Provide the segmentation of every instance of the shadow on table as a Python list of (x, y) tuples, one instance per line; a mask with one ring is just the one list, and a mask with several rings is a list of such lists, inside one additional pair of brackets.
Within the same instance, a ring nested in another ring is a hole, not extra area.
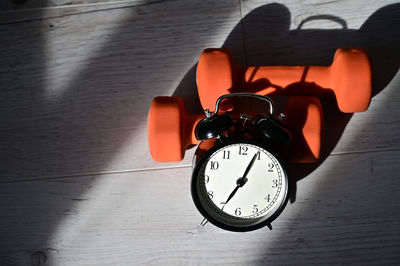
[[(144, 23), (137, 23), (139, 15), (150, 16), (154, 9), (143, 8), (133, 16), (125, 19), (96, 52), (89, 59), (89, 63), (71, 78), (66, 89), (53, 102), (46, 99), (46, 74), (52, 66), (47, 66), (45, 56), (47, 41), (43, 29), (57, 30), (57, 19), (33, 21), (2, 27), (2, 44), (13, 48), (5, 51), (13, 54), (2, 54), (1, 69), (9, 80), (1, 80), (8, 86), (1, 90), (2, 101), (0, 122), (7, 130), (0, 131), (2, 170), (2, 177), (14, 174), (23, 178), (38, 177), (42, 174), (87, 167), (101, 172), (130, 138), (138, 122), (134, 120), (135, 115), (132, 102), (143, 108), (143, 118), (149, 107), (138, 91), (148, 89), (139, 87), (150, 82), (146, 78), (146, 72), (154, 72), (137, 62), (137, 57), (143, 56), (161, 66), (159, 70), (164, 70), (165, 58), (159, 58), (166, 48), (177, 47), (180, 42), (179, 37), (166, 44), (153, 42), (135, 53), (119, 54), (119, 51), (131, 51), (132, 47), (138, 47), (136, 36), (148, 34), (147, 39), (164, 38), (168, 40), (171, 33), (166, 29), (164, 18), (155, 16)], [(359, 30), (289, 30), (290, 14), (285, 5), (271, 4), (253, 10), (233, 29), (223, 46), (232, 49), (238, 63), (252, 65), (310, 65), (329, 64), (334, 51), (341, 46), (364, 46), (369, 50), (374, 68), (374, 95), (378, 94), (393, 77), (399, 66), (399, 4), (388, 6), (375, 12)], [(1, 222), (2, 227), (0, 263), (6, 265), (41, 265), (46, 258), (45, 254), (54, 244), (51, 239), (64, 219), (68, 217), (76, 204), (91, 187), (96, 178), (90, 177), (80, 182), (74, 182), (68, 178), (44, 181), (31, 181), (14, 185), (6, 184), (2, 186)], [(331, 99), (323, 101), (327, 124), (327, 139), (321, 163), (337, 142), (352, 115), (339, 113)], [(195, 65), (183, 78), (174, 95), (184, 97), (191, 113), (201, 112), (195, 85)], [(315, 169), (319, 164), (290, 166), (294, 181), (301, 179)], [(111, 58), (119, 62), (117, 66), (120, 71), (109, 80)], [(160, 9), (175, 10), (176, 6), (166, 1)], [(55, 157), (64, 165), (50, 165), (45, 162)], [(113, 82), (119, 82), (123, 88), (110, 92)], [(236, 38), (244, 28), (246, 44)], [(137, 70), (134, 74), (123, 71), (133, 68)], [(87, 152), (87, 157), (77, 156), (83, 151)], [(172, 55), (178, 56), (181, 51), (171, 51)], [(169, 63), (178, 63), (171, 55)], [(146, 23), (153, 25), (150, 33)], [(100, 145), (106, 152), (99, 154)], [(71, 135), (78, 136), (71, 143)], [(86, 120), (82, 123), (82, 116), (88, 116)], [(132, 89), (132, 84), (137, 84), (136, 90)], [(201, 42), (201, 36), (194, 41)], [(20, 243), (26, 243), (22, 249)]]

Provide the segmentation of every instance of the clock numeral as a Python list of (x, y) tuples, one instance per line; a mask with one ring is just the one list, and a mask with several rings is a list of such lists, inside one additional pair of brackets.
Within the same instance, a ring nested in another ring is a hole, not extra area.
[(210, 199), (213, 199), (213, 191), (208, 191), (207, 193)]
[(219, 163), (216, 161), (211, 161), (210, 164), (210, 169), (213, 170), (217, 170), (219, 167)]
[(209, 181), (209, 177), (210, 176), (206, 175), (204, 177), (204, 182), (206, 185)]
[(257, 160), (260, 160), (260, 154), (261, 154), (260, 150), (257, 154)]
[(240, 146), (239, 149), (239, 155), (247, 155), (248, 147), (244, 146)]
[(235, 210), (235, 214), (236, 216), (240, 216), (241, 214), (241, 208), (236, 208)]
[(278, 180), (277, 179), (273, 179), (272, 182), (273, 182), (272, 187), (273, 188), (279, 187), (278, 186)]
[(226, 204), (225, 202), (222, 202), (220, 203), (222, 206), (221, 210), (223, 210)]
[(273, 163), (269, 163), (268, 166), (269, 167), (268, 172), (273, 172), (274, 170), (273, 171), (274, 165)]
[(258, 211), (258, 205), (254, 205), (253, 208), (252, 212), (255, 213), (259, 212)]
[(263, 199), (267, 200), (267, 202), (270, 202), (270, 194), (269, 194)]
[(230, 151), (228, 150), (226, 151), (225, 149), (223, 152), (223, 159), (230, 159)]

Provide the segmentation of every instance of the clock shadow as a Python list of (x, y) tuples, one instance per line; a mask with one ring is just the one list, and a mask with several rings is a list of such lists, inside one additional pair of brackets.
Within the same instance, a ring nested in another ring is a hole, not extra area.
[[(288, 8), (283, 5), (274, 3), (262, 6), (251, 11), (235, 26), (221, 47), (230, 49), (237, 64), (251, 66), (263, 65), (267, 66), (316, 65), (330, 65), (334, 54), (338, 48), (350, 46), (367, 48), (371, 62), (373, 78), (372, 96), (379, 94), (394, 77), (399, 68), (400, 56), (400, 27), (399, 29), (400, 4), (392, 4), (379, 9), (370, 16), (358, 30), (348, 29), (346, 21), (338, 17), (330, 15), (320, 15), (307, 18), (300, 23), (297, 29), (290, 30), (291, 16)], [(291, 184), (290, 201), (295, 202), (297, 191), (296, 186), (297, 182), (307, 176), (322, 164), (330, 154), (340, 139), (346, 126), (354, 114), (340, 112), (333, 94), (327, 94), (318, 96), (321, 102), (324, 114), (324, 134), (321, 149), (321, 155), (318, 161), (314, 163), (292, 163), (288, 165)], [(196, 85), (196, 64), (186, 74), (176, 89), (173, 95), (184, 99), (189, 113), (198, 114), (203, 112), (198, 96)], [(303, 25), (312, 20), (329, 20), (337, 23), (342, 29), (302, 29)], [(249, 92), (256, 92), (274, 86), (267, 79), (253, 80), (249, 83), (244, 82)], [(300, 81), (291, 85), (290, 91), (298, 95), (303, 93), (310, 89), (317, 91), (315, 87), (311, 89), (309, 84)], [(299, 114), (299, 120), (306, 119)], [(237, 92), (233, 87), (231, 92)]]

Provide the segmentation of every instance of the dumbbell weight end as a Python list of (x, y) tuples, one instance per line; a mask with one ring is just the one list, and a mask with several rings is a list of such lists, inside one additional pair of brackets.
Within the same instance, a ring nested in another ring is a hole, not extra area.
[(148, 139), (151, 156), (156, 162), (175, 162), (180, 161), (184, 158), (185, 150), (193, 145), (197, 145), (199, 142), (194, 135), (194, 128), (197, 122), (201, 120), (205, 115), (192, 115), (188, 114), (183, 100), (178, 97), (173, 97), (161, 96), (153, 99), (150, 108), (148, 122)]

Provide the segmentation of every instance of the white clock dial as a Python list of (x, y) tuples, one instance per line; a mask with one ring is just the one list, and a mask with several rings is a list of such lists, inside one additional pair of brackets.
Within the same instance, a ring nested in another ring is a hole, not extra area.
[(201, 165), (198, 172), (197, 190), (200, 203), (204, 209), (211, 217), (228, 225), (239, 227), (253, 226), (262, 222), (270, 218), (279, 211), (286, 201), (287, 195), (288, 183), (286, 173), (279, 160), (265, 148), (251, 143), (233, 143), (221, 147), (213, 152)]

